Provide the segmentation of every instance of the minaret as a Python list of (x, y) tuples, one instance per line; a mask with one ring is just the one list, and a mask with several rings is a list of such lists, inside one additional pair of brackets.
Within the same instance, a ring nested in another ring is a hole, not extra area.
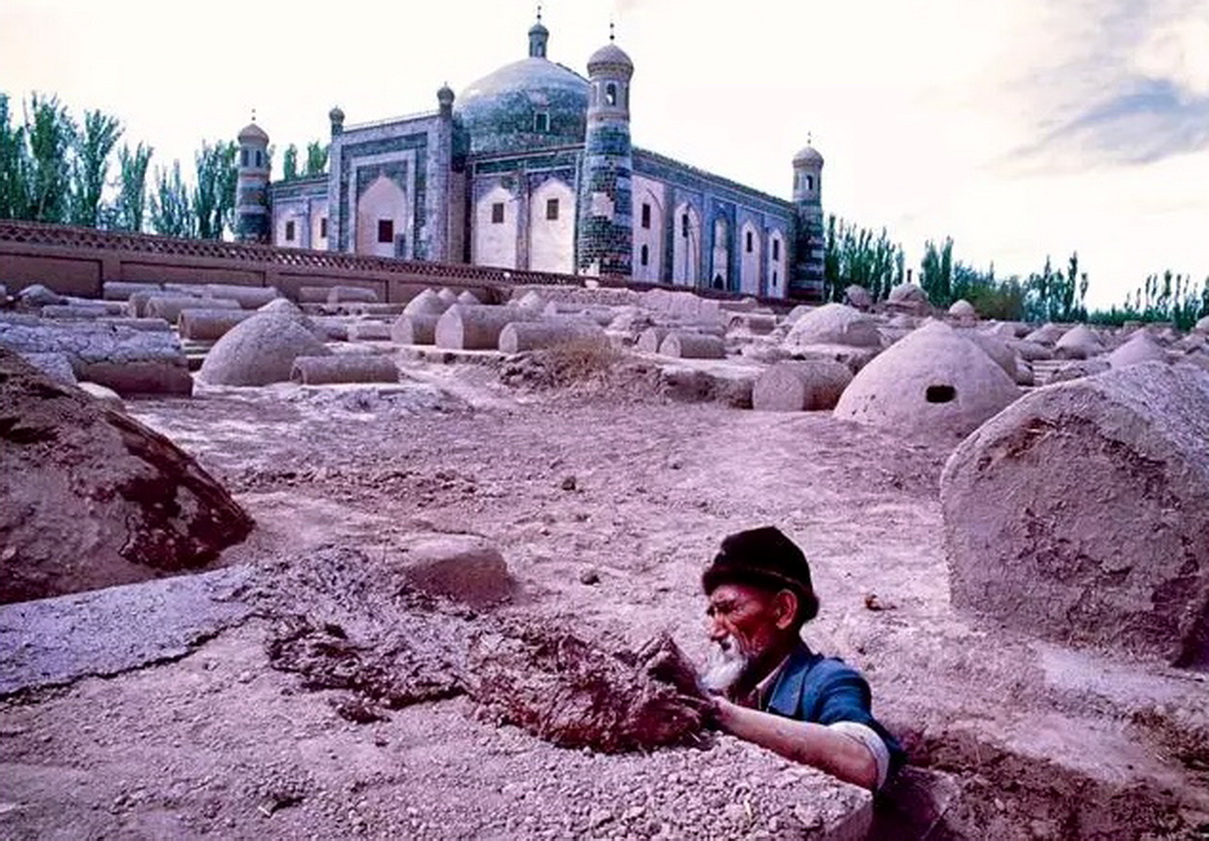
[(236, 218), (236, 239), (241, 242), (270, 244), (272, 240), (268, 189), (270, 174), (268, 155), (269, 136), (257, 125), (254, 120), (238, 134), (239, 153), (237, 173)]
[(437, 133), (428, 191), (428, 221), (423, 241), (417, 243), (416, 258), (442, 262), (452, 262), (454, 257), (450, 245), (452, 238), (451, 220), (453, 148), (453, 108), (455, 93), (446, 82), (437, 90), (438, 114)]
[(790, 298), (802, 298), (822, 294), (824, 283), (824, 260), (825, 238), (821, 200), (821, 172), (824, 162), (822, 155), (808, 141), (808, 145), (796, 154), (793, 160), (794, 179), (793, 200), (795, 207), (796, 224), (794, 269), (787, 293)]
[(590, 95), (578, 201), (577, 268), (580, 273), (605, 275), (629, 278), (632, 272), (632, 155), (629, 122), (630, 83), (634, 67), (628, 55), (614, 44), (611, 32), (610, 42), (592, 55), (588, 63)]

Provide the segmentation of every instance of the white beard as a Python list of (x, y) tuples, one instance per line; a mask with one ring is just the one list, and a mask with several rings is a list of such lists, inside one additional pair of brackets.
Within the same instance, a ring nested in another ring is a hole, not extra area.
[(726, 694), (746, 673), (750, 665), (750, 659), (740, 651), (738, 644), (733, 638), (728, 637), (710, 647), (706, 669), (700, 680), (702, 687), (710, 693)]

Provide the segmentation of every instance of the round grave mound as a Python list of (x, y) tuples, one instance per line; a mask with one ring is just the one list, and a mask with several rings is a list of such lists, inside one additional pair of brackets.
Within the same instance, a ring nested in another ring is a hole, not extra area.
[(295, 359), (300, 356), (323, 356), (329, 353), (326, 347), (295, 319), (283, 314), (267, 313), (260, 314), (237, 325), (220, 338), (209, 351), (198, 374), (199, 379), (212, 385), (245, 386), (256, 386), (290, 381)]
[(786, 339), (787, 344), (799, 346), (816, 345), (847, 345), (859, 347), (880, 347), (881, 339), (876, 324), (870, 317), (847, 305), (835, 303), (830, 303), (801, 315), (795, 322)]
[(857, 374), (841, 396), (835, 409), (835, 417), (879, 427), (910, 437), (952, 440), (964, 437), (1017, 398), (1020, 393), (1014, 382), (986, 353), (943, 323), (932, 322), (910, 334), (876, 357)]
[(1157, 656), (1177, 665), (1209, 666), (1209, 375), (1190, 366), (1147, 362), (1034, 391), (983, 425), (952, 454), (941, 476), (941, 494), (953, 605), (1054, 640), (1107, 646), (1124, 653)]
[(1156, 340), (1145, 330), (1138, 330), (1122, 345), (1110, 353), (1106, 359), (1112, 368), (1121, 368), (1145, 362), (1167, 362), (1167, 357), (1166, 353)]

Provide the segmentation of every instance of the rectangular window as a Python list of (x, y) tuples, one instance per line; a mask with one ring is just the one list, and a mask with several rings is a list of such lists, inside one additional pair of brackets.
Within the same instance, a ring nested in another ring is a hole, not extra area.
[(779, 261), (780, 257), (780, 239), (774, 239), (772, 245), (772, 257), (774, 261)]
[(546, 205), (546, 220), (557, 220), (559, 217), (559, 202), (558, 198), (548, 199)]
[(749, 230), (746, 234), (746, 253), (753, 253), (753, 233)]
[(240, 157), (241, 159), (241, 166), (245, 167), (249, 165), (249, 157), (247, 149), (242, 149)]
[(377, 234), (377, 239), (378, 243), (393, 243), (394, 239), (394, 226), (393, 219), (379, 219), (377, 225), (378, 229)]
[(643, 244), (640, 253), (640, 261), (642, 266), (648, 266), (649, 262), (649, 249), (647, 244)]
[(295, 237), (295, 222), (291, 220), (286, 222), (285, 227), (285, 240), (288, 242), (293, 242)]
[(548, 112), (541, 111), (535, 114), (534, 130), (538, 133), (547, 133), (550, 129), (550, 116)]
[(644, 229), (650, 229), (651, 225), (651, 207), (649, 203), (643, 203), (641, 213), (641, 227)]
[(328, 234), (328, 221), (327, 217), (322, 217), (320, 220), (320, 238), (327, 238)]
[(497, 202), (492, 204), (492, 224), (502, 224), (504, 221), (504, 204), (501, 202)]
[(689, 237), (689, 217), (687, 214), (683, 214), (681, 219), (682, 223), (682, 237), (686, 239)]
[(263, 167), (263, 153), (258, 149), (255, 153), (255, 167)]

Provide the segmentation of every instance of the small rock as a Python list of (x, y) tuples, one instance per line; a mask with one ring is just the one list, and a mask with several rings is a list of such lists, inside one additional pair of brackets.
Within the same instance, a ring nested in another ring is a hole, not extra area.
[(589, 586), (598, 584), (600, 581), (599, 573), (594, 569), (588, 569), (581, 572), (579, 577), (580, 583)]
[(573, 475), (564, 476), (560, 486), (563, 491), (575, 491), (577, 488), (577, 478)]
[(867, 593), (864, 600), (866, 609), (873, 611), (882, 611), (893, 610), (897, 608), (897, 604), (887, 601), (883, 601), (874, 593)]

